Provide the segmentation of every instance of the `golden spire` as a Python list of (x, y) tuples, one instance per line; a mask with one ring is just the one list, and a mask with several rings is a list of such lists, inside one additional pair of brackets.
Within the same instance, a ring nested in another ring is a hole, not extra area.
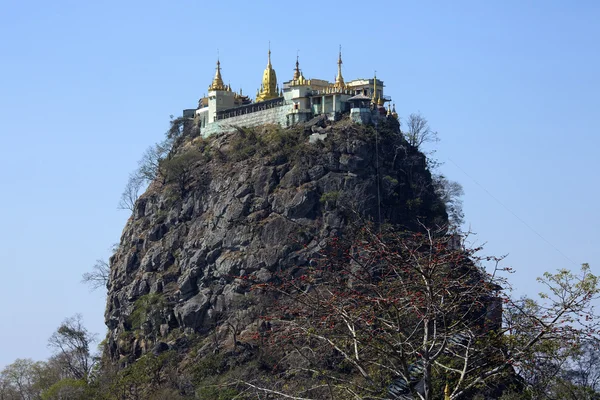
[(395, 108), (395, 102), (393, 105), (392, 112), (392, 116), (397, 119), (398, 119), (398, 115)]
[(375, 70), (374, 77), (374, 86), (372, 98), (372, 102), (375, 106), (376, 105), (378, 104), (377, 97), (377, 83), (376, 72)]
[(264, 70), (261, 88), (260, 93), (257, 95), (256, 102), (269, 100), (275, 98), (279, 97), (277, 81), (275, 70), (272, 67), (271, 61), (271, 57), (270, 42), (269, 44), (268, 59), (268, 63), (266, 69)]
[(388, 104), (387, 116), (391, 116), (392, 114), (391, 104)]
[(294, 71), (293, 81), (294, 80), (298, 80), (300, 77), (299, 61), (299, 57), (297, 53), (296, 67)]
[(337, 61), (338, 66), (338, 70), (337, 75), (335, 81), (334, 87), (339, 89), (343, 89), (345, 86), (344, 80), (342, 74), (342, 61), (341, 46), (340, 44), (339, 50), (338, 63)]
[(221, 75), (220, 66), (220, 62), (219, 58), (217, 59), (216, 70), (215, 75), (211, 85), (210, 85), (208, 89), (209, 91), (216, 90), (226, 90), (226, 88), (223, 82)]

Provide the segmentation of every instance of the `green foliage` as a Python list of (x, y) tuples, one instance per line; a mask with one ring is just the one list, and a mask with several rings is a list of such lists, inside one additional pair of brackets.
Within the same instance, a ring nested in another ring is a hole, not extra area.
[(134, 310), (130, 316), (129, 321), (132, 330), (139, 329), (143, 323), (149, 320), (154, 320), (158, 317), (160, 317), (159, 313), (166, 304), (165, 300), (162, 294), (154, 293), (142, 296), (135, 301), (134, 306)]
[(54, 384), (41, 395), (42, 400), (61, 400), (65, 399), (72, 400), (86, 400), (90, 398), (90, 390), (86, 381), (67, 378), (61, 380)]
[(195, 148), (193, 148), (183, 153), (165, 159), (160, 162), (160, 170), (167, 184), (175, 184), (181, 197), (186, 193), (187, 187), (192, 181), (194, 177), (194, 172), (198, 163), (206, 161), (206, 157), (202, 152)]
[(399, 181), (391, 176), (387, 175), (382, 179), (387, 183), (388, 183), (393, 186), (394, 186), (398, 185)]
[(203, 357), (195, 363), (193, 365), (190, 370), (192, 382), (196, 385), (200, 384), (204, 379), (217, 375), (223, 372), (225, 369), (223, 356), (220, 354), (210, 354)]
[(257, 128), (238, 128), (237, 133), (232, 139), (227, 154), (228, 159), (234, 162), (245, 160), (254, 156), (268, 156), (272, 163), (278, 163), (288, 161), (294, 159), (302, 152), (310, 151), (311, 147), (302, 129), (296, 128), (288, 129), (284, 129), (277, 125), (261, 127), (265, 132), (257, 132)]
[(340, 196), (340, 192), (338, 191), (329, 191), (331, 192), (326, 192), (322, 194), (320, 198), (320, 202), (324, 204), (327, 203), (332, 203), (332, 204), (336, 203)]
[(420, 198), (413, 198), (415, 199), (410, 199), (406, 201), (406, 207), (410, 210), (417, 210), (421, 207), (422, 203), (422, 199)]
[(177, 360), (176, 353), (172, 351), (168, 351), (158, 356), (152, 354), (148, 354), (140, 358), (134, 363), (121, 370), (113, 380), (110, 385), (108, 399), (147, 399), (152, 398), (155, 393), (168, 388), (173, 388), (177, 386)]

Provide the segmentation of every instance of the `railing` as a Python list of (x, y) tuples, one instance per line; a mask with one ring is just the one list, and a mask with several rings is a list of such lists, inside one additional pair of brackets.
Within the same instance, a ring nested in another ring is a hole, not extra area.
[(256, 112), (274, 108), (284, 105), (284, 97), (279, 97), (277, 98), (265, 101), (241, 106), (224, 110), (218, 111), (216, 117), (217, 120), (221, 120), (234, 117), (250, 114)]

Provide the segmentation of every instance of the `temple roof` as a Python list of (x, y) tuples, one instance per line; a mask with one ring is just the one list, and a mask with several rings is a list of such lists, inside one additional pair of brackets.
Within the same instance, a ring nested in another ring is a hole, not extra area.
[(363, 94), (359, 94), (349, 98), (347, 101), (358, 100), (366, 100), (371, 101), (371, 97), (367, 96)]

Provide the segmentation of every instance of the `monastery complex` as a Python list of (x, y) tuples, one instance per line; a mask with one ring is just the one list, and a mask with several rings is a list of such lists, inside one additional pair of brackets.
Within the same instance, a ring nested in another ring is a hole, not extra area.
[(217, 60), (215, 76), (208, 89), (208, 96), (201, 98), (197, 109), (188, 109), (183, 111), (183, 116), (196, 119), (200, 127), (202, 136), (206, 137), (216, 133), (230, 130), (236, 127), (246, 127), (276, 123), (286, 127), (305, 122), (317, 116), (325, 116), (331, 120), (336, 120), (348, 113), (354, 122), (364, 124), (373, 122), (381, 117), (393, 117), (397, 118), (397, 114), (389, 96), (384, 95), (384, 83), (375, 76), (371, 79), (357, 79), (346, 82), (342, 74), (342, 57), (340, 48), (337, 64), (337, 75), (334, 82), (320, 79), (306, 79), (303, 74), (297, 57), (293, 78), (279, 86), (276, 74), (271, 62), (271, 52), (269, 48), (267, 65), (264, 71), (260, 88), (254, 101), (240, 92), (232, 91), (231, 86), (224, 84), (221, 74), (220, 61)]

